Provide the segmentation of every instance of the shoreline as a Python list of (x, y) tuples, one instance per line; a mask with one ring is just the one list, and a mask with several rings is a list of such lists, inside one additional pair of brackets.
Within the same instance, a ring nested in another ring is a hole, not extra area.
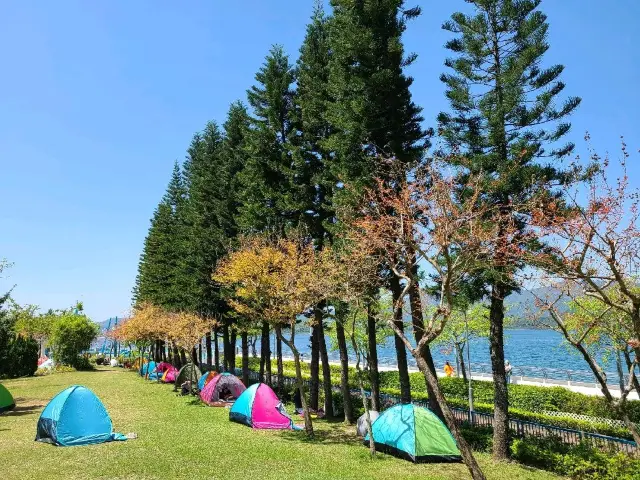
[[(581, 393), (592, 396), (604, 396), (596, 382), (587, 382), (531, 377), (520, 375), (512, 375), (510, 384), (517, 385), (523, 385), (543, 387), (562, 387), (574, 392)], [(490, 374), (472, 372), (471, 379), (475, 381), (494, 382)], [(609, 386), (612, 395), (619, 398), (621, 393), (619, 386), (613, 384)], [(385, 365), (379, 366), (378, 371), (382, 372), (393, 371), (397, 371), (397, 367)], [(628, 397), (629, 400), (640, 400), (638, 392), (633, 391)], [(436, 369), (436, 373), (439, 378), (446, 377), (444, 371)], [(419, 369), (410, 366), (408, 369), (409, 373), (419, 373)], [(283, 361), (292, 361), (295, 359), (290, 356), (282, 356)], [(339, 366), (341, 362), (329, 360), (329, 364), (335, 366)], [(310, 361), (301, 358), (302, 363), (310, 364)], [(349, 366), (355, 368), (355, 362), (349, 361)]]

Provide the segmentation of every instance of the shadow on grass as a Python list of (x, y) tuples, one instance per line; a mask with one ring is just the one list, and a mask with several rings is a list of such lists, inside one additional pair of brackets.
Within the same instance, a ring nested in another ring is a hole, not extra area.
[(3, 417), (14, 417), (34, 414), (39, 413), (40, 409), (46, 405), (37, 403), (36, 404), (24, 405), (18, 405), (13, 409), (3, 413)]
[[(308, 437), (304, 430), (298, 431), (283, 430), (281, 433), (282, 439), (298, 442), (313, 444), (338, 444), (342, 445), (346, 444), (355, 445), (361, 444), (360, 440), (355, 433), (355, 427), (346, 425), (338, 419), (332, 419), (330, 420), (314, 421), (314, 438)], [(352, 433), (350, 430), (354, 430)]]

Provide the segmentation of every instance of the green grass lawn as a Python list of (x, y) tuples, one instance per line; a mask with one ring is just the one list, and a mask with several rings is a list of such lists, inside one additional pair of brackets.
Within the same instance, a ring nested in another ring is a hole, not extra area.
[[(44, 377), (2, 381), (16, 399), (17, 410), (0, 415), (0, 480), (19, 479), (168, 479), (172, 478), (243, 479), (461, 479), (470, 478), (463, 464), (427, 464), (417, 465), (382, 454), (371, 460), (367, 450), (357, 439), (353, 428), (346, 428), (340, 423), (316, 421), (317, 437), (314, 441), (307, 441), (303, 432), (259, 431), (228, 421), (228, 409), (202, 406), (191, 399), (177, 395), (170, 386), (145, 381), (133, 373), (119, 369), (103, 368), (95, 372), (60, 373)], [(57, 447), (34, 441), (38, 417), (45, 405), (56, 394), (72, 384), (82, 384), (92, 389), (101, 399), (109, 411), (116, 431), (121, 433), (136, 432), (139, 438), (129, 441), (79, 447)], [(479, 460), (489, 479), (548, 479), (557, 477), (548, 473), (512, 464), (494, 464), (487, 455), (479, 454)]]

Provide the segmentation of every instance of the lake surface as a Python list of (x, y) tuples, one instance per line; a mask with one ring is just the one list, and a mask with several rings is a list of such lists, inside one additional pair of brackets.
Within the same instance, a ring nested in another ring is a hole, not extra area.
[[(505, 331), (505, 357), (514, 367), (513, 374), (531, 377), (559, 379), (592, 382), (594, 378), (583, 358), (568, 345), (561, 334), (553, 330), (531, 329), (511, 329)], [(472, 372), (491, 373), (488, 338), (471, 340), (470, 351)], [(393, 337), (389, 337), (384, 344), (378, 346), (379, 364), (391, 367), (396, 365), (396, 355)], [(437, 369), (441, 370), (447, 360), (455, 369), (456, 363), (455, 351), (449, 350), (439, 345), (432, 345), (431, 349)], [(309, 357), (310, 342), (308, 333), (300, 331), (294, 343), (307, 361)], [(618, 384), (618, 378), (614, 359), (604, 367), (609, 381)], [(330, 360), (339, 361), (339, 354), (334, 340), (327, 336)], [(291, 355), (290, 350), (283, 343), (283, 355), (287, 356)], [(415, 366), (413, 358), (408, 354), (409, 364)], [(272, 351), (276, 351), (274, 345), (275, 340), (272, 335)], [(465, 351), (465, 363), (468, 357)]]

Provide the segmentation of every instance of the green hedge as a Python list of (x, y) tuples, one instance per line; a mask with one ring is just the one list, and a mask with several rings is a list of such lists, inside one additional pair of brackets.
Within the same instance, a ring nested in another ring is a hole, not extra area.
[[(532, 412), (553, 411), (578, 414), (611, 419), (617, 419), (616, 414), (607, 403), (604, 397), (587, 395), (571, 391), (562, 387), (544, 387), (512, 384), (508, 386), (510, 406), (516, 409)], [(439, 383), (447, 399), (456, 398), (466, 399), (468, 395), (467, 382), (460, 378), (440, 378)], [(494, 399), (492, 382), (482, 381), (473, 381), (474, 399), (480, 403), (492, 404)], [(398, 371), (381, 372), (381, 388), (399, 388)], [(419, 373), (410, 373), (412, 392), (426, 392), (426, 387), (423, 375)], [(640, 423), (640, 401), (633, 400), (628, 402), (630, 418), (635, 422)]]
[(521, 463), (539, 468), (546, 469), (558, 474), (577, 479), (590, 480), (630, 480), (639, 478), (640, 466), (640, 458), (630, 456), (620, 452), (603, 451), (585, 443), (571, 446), (564, 444), (561, 440), (553, 438), (531, 438), (515, 439), (511, 446), (512, 455), (514, 459)]
[[(542, 412), (546, 410), (595, 416), (606, 418), (616, 418), (602, 397), (590, 396), (570, 391), (561, 387), (543, 387), (519, 385), (509, 385), (510, 415), (521, 420), (570, 429), (627, 439), (633, 439), (627, 428), (613, 427), (604, 423), (579, 420), (569, 417), (562, 417), (546, 415)], [(468, 409), (468, 387), (466, 382), (459, 378), (440, 378), (439, 383), (450, 406)], [(493, 413), (493, 383), (484, 381), (473, 381), (474, 395), (474, 410), (483, 413)], [(380, 372), (380, 392), (400, 396), (398, 375), (397, 371)], [(427, 401), (426, 387), (422, 373), (410, 373), (412, 399), (419, 401)], [(630, 410), (633, 419), (640, 420), (640, 401), (630, 401)], [(332, 384), (340, 385), (340, 367), (332, 364), (331, 369)], [(295, 370), (293, 361), (284, 361), (284, 376), (295, 377)], [(250, 358), (250, 370), (259, 371), (259, 359)], [(350, 381), (352, 388), (359, 388), (356, 384), (355, 369), (350, 368)], [(305, 379), (309, 378), (309, 364), (302, 363), (302, 372)], [(342, 399), (337, 400), (337, 392), (334, 396), (334, 403), (342, 408)], [(277, 372), (275, 360), (272, 367), (272, 373)], [(359, 400), (359, 413), (363, 410)], [(238, 360), (236, 366), (242, 365)], [(322, 371), (320, 377), (322, 382)]]
[[(510, 446), (513, 459), (523, 464), (547, 470), (565, 476), (577, 479), (596, 480), (630, 480), (639, 478), (640, 466), (640, 459), (612, 450), (600, 449), (586, 443), (575, 445), (568, 445), (556, 437), (527, 437), (512, 439)], [(488, 427), (477, 427), (471, 428), (467, 425), (463, 425), (461, 429), (463, 435), (475, 451), (490, 452), (492, 447), (492, 429)]]

